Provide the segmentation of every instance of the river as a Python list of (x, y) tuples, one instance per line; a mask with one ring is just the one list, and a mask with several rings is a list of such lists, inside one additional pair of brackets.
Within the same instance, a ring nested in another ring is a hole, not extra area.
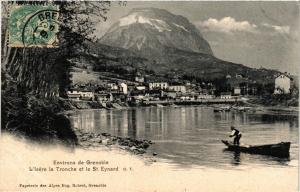
[[(156, 143), (147, 150), (150, 154), (154, 152), (158, 154), (158, 161), (166, 163), (175, 169), (182, 169), (198, 167), (210, 167), (220, 169), (227, 169), (249, 167), (263, 168), (264, 167), (271, 167), (291, 169), (297, 169), (298, 163), (298, 114), (273, 114), (261, 111), (259, 112), (214, 112), (212, 107), (198, 106), (181, 106), (175, 107), (171, 106), (169, 107), (150, 107), (134, 108), (119, 110), (91, 110), (75, 111), (70, 117), (73, 126), (89, 132), (100, 133), (106, 132), (116, 136), (129, 137), (139, 139), (148, 139)], [(242, 132), (241, 143), (253, 145), (260, 144), (269, 144), (287, 141), (291, 141), (290, 158), (286, 159), (265, 156), (261, 155), (241, 154), (225, 151), (225, 147), (221, 140), (229, 138), (231, 124)]]

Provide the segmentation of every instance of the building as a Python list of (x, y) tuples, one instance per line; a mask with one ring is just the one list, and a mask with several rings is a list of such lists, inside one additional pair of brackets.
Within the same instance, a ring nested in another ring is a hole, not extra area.
[(181, 96), (180, 99), (181, 101), (185, 101), (190, 100), (190, 97), (188, 96)]
[(274, 94), (288, 94), (290, 93), (291, 83), (291, 78), (285, 73), (283, 74), (278, 75), (275, 79), (275, 85)]
[(107, 85), (108, 89), (113, 90), (118, 90), (118, 87), (116, 83), (108, 83)]
[(137, 72), (135, 76), (135, 79), (134, 79), (136, 82), (143, 83), (145, 82), (145, 79), (143, 75), (139, 72)]
[(231, 92), (221, 92), (220, 97), (222, 99), (231, 99), (232, 97)]
[(239, 87), (235, 87), (234, 90), (234, 95), (241, 95), (241, 88)]
[(85, 91), (81, 91), (81, 99), (84, 100), (93, 100), (94, 98), (94, 92), (91, 91), (87, 91), (83, 90)]
[(81, 93), (79, 91), (71, 90), (69, 91), (67, 91), (68, 98), (72, 99), (79, 100), (81, 96)]
[(198, 100), (205, 99), (213, 99), (214, 96), (213, 95), (203, 94), (199, 94), (197, 97)]
[(186, 93), (187, 91), (186, 90), (186, 86), (182, 85), (173, 85), (171, 86), (172, 85), (168, 86), (168, 90), (177, 92)]
[(85, 90), (78, 91), (76, 90), (71, 90), (67, 92), (68, 97), (72, 99), (75, 99), (80, 100), (78, 99), (87, 100), (93, 100), (95, 97), (94, 92)]
[(128, 88), (126, 83), (121, 83), (119, 86), (119, 88), (120, 92), (124, 94), (125, 95), (129, 94), (128, 93)]
[(144, 101), (148, 100), (150, 100), (144, 95), (137, 95), (135, 96), (131, 96), (131, 101), (134, 101), (138, 103), (143, 101), (146, 100)]
[(141, 91), (146, 90), (146, 86), (138, 85), (140, 86), (136, 86), (136, 90), (137, 90)]
[(168, 98), (175, 99), (177, 95), (175, 91), (165, 91), (167, 92), (163, 92), (163, 96), (164, 96)]
[(163, 90), (168, 88), (168, 83), (164, 82), (151, 82), (153, 83), (149, 83), (149, 89), (151, 90), (155, 89), (159, 89)]
[(144, 83), (145, 82), (145, 78), (142, 76), (135, 76), (135, 81), (140, 83)]
[(136, 89), (136, 85), (134, 84), (127, 84), (127, 88), (129, 93), (135, 90)]
[(95, 98), (97, 98), (97, 102), (98, 101), (102, 103), (109, 102), (110, 100), (110, 94), (106, 93), (95, 93)]
[(236, 78), (242, 78), (244, 77), (240, 74), (236, 74)]

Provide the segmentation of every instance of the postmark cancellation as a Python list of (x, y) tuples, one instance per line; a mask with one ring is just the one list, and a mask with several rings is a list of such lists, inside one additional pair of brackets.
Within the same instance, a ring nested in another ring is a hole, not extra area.
[(59, 30), (59, 5), (47, 4), (38, 5), (32, 4), (13, 4), (10, 9), (9, 24), (9, 34), (8, 47), (39, 47), (54, 48), (59, 46), (58, 41), (57, 34)]

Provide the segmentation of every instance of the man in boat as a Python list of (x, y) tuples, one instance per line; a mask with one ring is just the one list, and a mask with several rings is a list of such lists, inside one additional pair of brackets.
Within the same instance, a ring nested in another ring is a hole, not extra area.
[(232, 126), (231, 127), (231, 131), (232, 131), (230, 135), (228, 136), (230, 137), (234, 137), (234, 144), (239, 145), (240, 144), (239, 141), (242, 136), (241, 132), (238, 130), (234, 128), (236, 127)]

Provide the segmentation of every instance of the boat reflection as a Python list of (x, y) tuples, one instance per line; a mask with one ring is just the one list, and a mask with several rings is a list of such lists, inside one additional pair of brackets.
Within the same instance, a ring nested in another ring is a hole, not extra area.
[(227, 149), (223, 149), (223, 152), (227, 155), (225, 156), (230, 157), (230, 164), (234, 166), (237, 166), (243, 164), (247, 164), (250, 160), (251, 162), (259, 160), (261, 162), (269, 162), (267, 163), (274, 162), (271, 164), (275, 164), (285, 166), (290, 162), (290, 157), (285, 158), (281, 158), (264, 155), (256, 154), (248, 154), (236, 151), (231, 151)]

